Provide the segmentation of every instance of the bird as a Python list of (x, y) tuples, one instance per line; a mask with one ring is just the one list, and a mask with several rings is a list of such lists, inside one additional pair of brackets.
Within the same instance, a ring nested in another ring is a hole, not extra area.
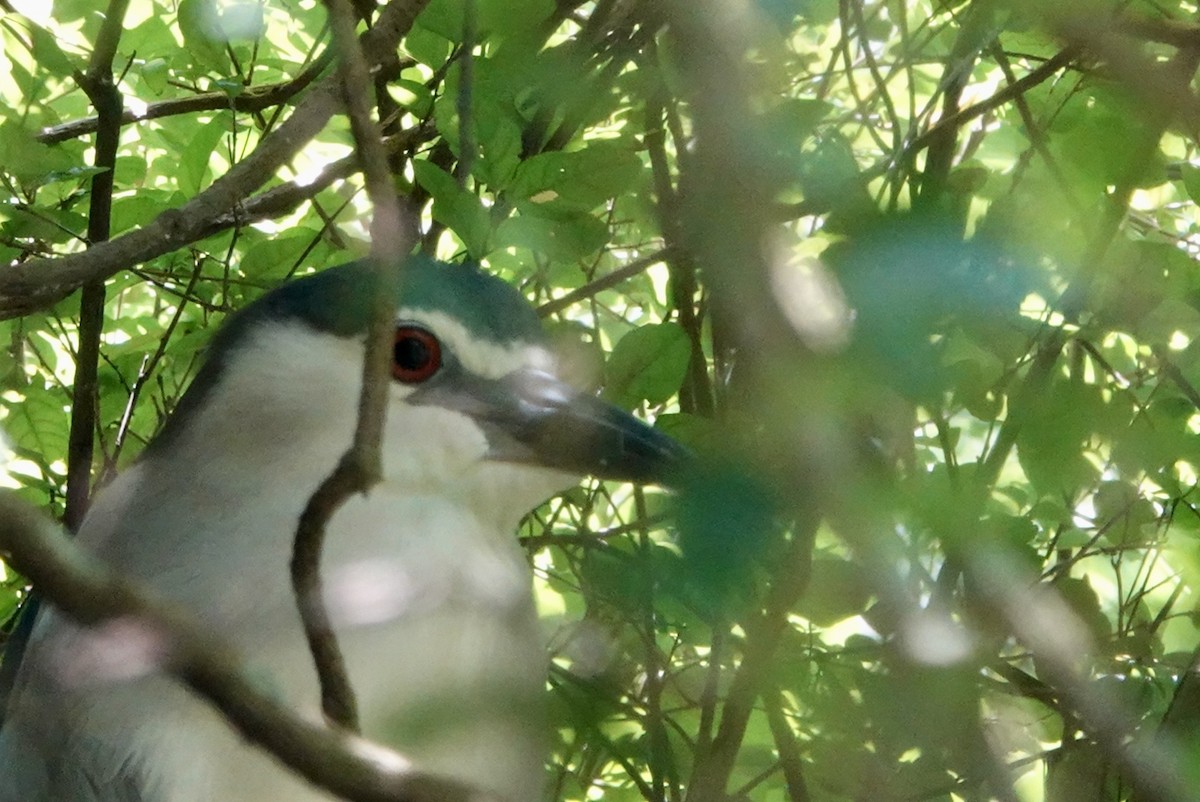
[[(689, 455), (676, 441), (631, 414), (564, 382), (534, 308), (516, 288), (470, 263), (445, 263), (416, 254), (404, 261), (397, 306), (380, 481), (367, 493), (351, 497), (329, 522), (320, 569), (327, 607), (361, 714), (363, 736), (395, 748), (422, 771), (458, 781), (502, 800), (530, 802), (541, 798), (547, 735), (542, 713), (549, 664), (532, 597), (531, 569), (515, 533), (527, 512), (588, 474), (607, 479), (668, 484)], [(187, 610), (241, 652), (258, 687), (306, 717), (321, 719), (319, 680), (302, 628), (288, 569), (297, 521), (310, 497), (348, 448), (356, 425), (367, 324), (378, 279), (374, 264), (363, 259), (286, 282), (230, 316), (212, 340), (204, 363), (171, 415), (135, 461), (97, 495), (77, 534), (77, 543), (117, 571)], [(235, 734), (223, 718), (164, 671), (161, 643), (134, 620), (84, 627), (47, 602), (33, 623), (0, 729), (0, 801), (171, 802), (332, 799)]]

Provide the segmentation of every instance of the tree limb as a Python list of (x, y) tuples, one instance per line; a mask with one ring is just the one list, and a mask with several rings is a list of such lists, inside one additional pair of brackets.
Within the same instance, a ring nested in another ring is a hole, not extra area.
[[(267, 86), (249, 88), (236, 96), (225, 92), (209, 92), (189, 97), (169, 99), (150, 104), (140, 113), (130, 109), (123, 109), (120, 119), (122, 125), (205, 111), (231, 110), (246, 113), (258, 112), (284, 103), (305, 89), (328, 67), (332, 60), (332, 50), (325, 50), (318, 55), (308, 67), (292, 79)], [(101, 125), (100, 118), (96, 116), (73, 121), (46, 128), (37, 135), (37, 140), (45, 144), (56, 144), (96, 132)]]
[[(80, 300), (80, 314), (69, 435), (65, 522), (69, 530), (75, 531), (82, 521), (88, 505), (96, 430), (99, 349), (104, 323), (105, 290), (103, 278), (85, 283)], [(92, 176), (88, 225), (88, 248), (109, 239), (116, 155), (119, 143), (123, 98), (113, 79), (112, 64), (122, 31), (129, 0), (111, 0), (86, 72), (75, 77), (97, 110), (98, 122), (94, 164), (102, 171)]]
[(353, 493), (365, 493), (381, 476), (381, 442), (388, 398), (395, 309), (400, 267), (412, 244), (401, 222), (400, 209), (380, 132), (371, 120), (367, 91), (371, 85), (366, 59), (353, 33), (357, 16), (348, 0), (326, 0), (336, 48), (339, 54), (339, 80), (374, 212), (371, 230), (377, 281), (364, 359), (362, 389), (353, 444), (310, 499), (298, 522), (290, 574), (320, 681), (323, 709), (330, 720), (355, 732), (358, 728), (357, 703), (323, 598), (320, 563), (328, 521)]

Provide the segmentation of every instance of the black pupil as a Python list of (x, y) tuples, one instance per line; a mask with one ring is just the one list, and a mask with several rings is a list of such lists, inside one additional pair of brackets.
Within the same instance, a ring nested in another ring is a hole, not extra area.
[(424, 340), (415, 336), (407, 336), (399, 339), (394, 346), (394, 363), (403, 370), (418, 371), (428, 366), (431, 358), (430, 349)]

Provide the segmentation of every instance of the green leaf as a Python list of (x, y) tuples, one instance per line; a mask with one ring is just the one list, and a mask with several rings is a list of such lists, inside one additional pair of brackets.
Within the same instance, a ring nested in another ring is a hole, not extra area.
[(1052, 585), (1065, 603), (1069, 606), (1096, 642), (1102, 642), (1108, 638), (1112, 631), (1112, 625), (1101, 608), (1099, 597), (1087, 578), (1064, 577), (1054, 581)]
[(213, 121), (198, 127), (178, 157), (179, 161), (178, 184), (180, 190), (190, 195), (196, 194), (207, 184), (210, 173), (209, 164), (215, 150), (229, 130), (229, 116), (225, 113), (219, 113)]
[(47, 471), (53, 461), (65, 459), (67, 451), (68, 412), (65, 397), (58, 388), (43, 388), (31, 386), (20, 402), (9, 406), (9, 414), (3, 421), (5, 431), (14, 448), (31, 458)]
[(798, 167), (800, 185), (805, 199), (819, 209), (826, 208), (856, 210), (872, 205), (859, 176), (859, 168), (848, 139), (838, 133), (833, 133), (820, 138), (813, 149), (805, 152)]
[(147, 89), (157, 96), (161, 96), (167, 91), (168, 81), (170, 77), (170, 68), (164, 59), (152, 59), (144, 63), (140, 72)]
[(257, 282), (274, 282), (283, 279), (288, 273), (296, 268), (301, 257), (319, 236), (316, 232), (304, 229), (298, 229), (257, 242), (246, 250), (239, 264), (240, 271)]
[(31, 189), (43, 185), (55, 175), (61, 176), (72, 170), (86, 169), (86, 165), (80, 164), (62, 147), (45, 145), (37, 141), (33, 133), (18, 123), (10, 121), (0, 122), (0, 153), (4, 154), (0, 168), (14, 176), (26, 187)]
[(146, 178), (148, 173), (148, 164), (144, 157), (133, 155), (123, 155), (116, 158), (114, 170), (114, 180), (117, 185), (124, 186), (140, 186)]
[(422, 83), (417, 81), (404, 79), (398, 79), (388, 83), (389, 91), (399, 104), (410, 110), (416, 117), (423, 117), (429, 114), (432, 109), (433, 97), (429, 89)]
[(75, 69), (75, 65), (59, 46), (58, 42), (55, 37), (39, 26), (31, 25), (30, 30), (33, 54), (36, 61), (52, 73), (62, 77), (66, 77), (72, 75)]
[(861, 569), (853, 563), (845, 560), (828, 557), (818, 557), (813, 560), (808, 586), (797, 607), (797, 612), (819, 626), (830, 626), (853, 615), (865, 612), (870, 595), (864, 581)]
[(1041, 492), (1074, 496), (1094, 479), (1097, 470), (1083, 453), (1083, 443), (1105, 411), (1104, 400), (1096, 387), (1073, 381), (1059, 381), (1050, 386), (1040, 397), (1031, 400), (1032, 408), (1024, 413), (1028, 416), (1019, 432), (1017, 445), (1019, 462), (1032, 483)]
[(678, 496), (676, 518), (687, 579), (697, 597), (694, 601), (707, 614), (722, 612), (733, 615), (740, 612), (746, 599), (753, 598), (754, 578), (753, 572), (776, 531), (775, 518), (777, 503), (772, 491), (750, 467), (727, 464), (715, 459), (697, 465), (685, 476)]
[(1070, 176), (1085, 193), (1100, 191), (1105, 187), (1130, 181), (1139, 186), (1151, 186), (1162, 182), (1164, 167), (1159, 151), (1148, 159), (1145, 152), (1149, 137), (1154, 136), (1141, 109), (1139, 100), (1122, 87), (1108, 83), (1099, 82), (1081, 93), (1068, 104), (1079, 117), (1077, 123), (1051, 139), (1053, 153), (1069, 170)]
[(180, 0), (178, 7), (178, 22), (187, 50), (195, 64), (208, 70), (223, 74), (228, 70), (228, 60), (224, 50), (224, 43), (215, 0)]
[(520, 214), (506, 220), (497, 227), (495, 241), (496, 248), (511, 247), (526, 248), (535, 253), (557, 262), (574, 262), (596, 253), (607, 241), (608, 229), (601, 221), (588, 214), (571, 215), (556, 219), (533, 214)]
[(690, 357), (690, 342), (685, 331), (674, 322), (642, 326), (629, 332), (615, 346), (606, 366), (606, 383), (604, 394), (611, 402), (630, 409), (643, 401), (653, 404), (663, 403), (678, 390), (685, 375)]
[(424, 12), (410, 33), (405, 37), (403, 45), (405, 50), (420, 63), (433, 67), (439, 67), (445, 63), (452, 51), (452, 45), (446, 38), (424, 26), (423, 20)]
[(67, 242), (83, 236), (87, 226), (86, 218), (77, 213), (62, 211), (52, 208), (12, 209), (11, 233), (20, 236), (28, 236), (52, 242)]
[(238, 2), (222, 5), (219, 17), (219, 29), (225, 41), (254, 41), (263, 35), (265, 31), (265, 23), (263, 11), (263, 4), (259, 2)]
[(121, 39), (122, 50), (127, 47), (141, 58), (150, 61), (164, 61), (178, 49), (176, 37), (165, 17), (157, 14), (150, 14), (140, 23), (124, 32)]
[(418, 183), (432, 194), (434, 201), (432, 216), (459, 235), (473, 259), (480, 260), (486, 255), (491, 234), (491, 224), (488, 212), (477, 197), (463, 189), (453, 177), (429, 161), (419, 160), (413, 162), (414, 175)]
[(150, 222), (159, 214), (171, 207), (169, 193), (145, 189), (134, 194), (115, 198), (112, 205), (111, 233), (115, 235), (144, 225)]
[(1181, 178), (1188, 196), (1195, 202), (1200, 202), (1200, 167), (1189, 163), (1184, 163), (1181, 167)]
[(477, 161), (474, 170), (477, 176), (496, 192), (507, 187), (513, 179), (520, 165), (520, 158), (523, 146), (521, 129), (515, 121), (499, 114), (477, 115), (477, 125), (480, 148), (480, 157)]
[(697, 451), (709, 451), (718, 443), (719, 429), (711, 419), (689, 413), (668, 413), (656, 415), (655, 427), (679, 442)]
[(814, 131), (818, 123), (833, 110), (833, 106), (825, 101), (803, 98), (789, 98), (764, 113), (758, 122), (762, 150), (769, 154), (773, 165), (790, 174), (797, 175), (803, 162), (801, 148)]
[(486, 32), (505, 36), (529, 31), (550, 18), (557, 8), (554, 0), (478, 0), (479, 28)]
[(1155, 522), (1158, 516), (1152, 503), (1141, 496), (1136, 487), (1126, 482), (1109, 481), (1101, 483), (1093, 499), (1096, 513), (1095, 525), (1107, 541), (1117, 546), (1130, 547), (1145, 544), (1147, 534), (1153, 534), (1153, 527), (1147, 526)]
[(644, 167), (640, 158), (628, 149), (615, 144), (599, 143), (577, 151), (543, 153), (526, 160), (517, 169), (509, 192), (516, 197), (538, 204), (559, 203), (583, 210), (590, 210), (629, 189)]
[(1146, 342), (1162, 345), (1170, 344), (1176, 333), (1185, 334), (1200, 331), (1200, 310), (1186, 301), (1174, 298), (1166, 298), (1140, 321), (1137, 327), (1137, 332)]
[[(499, 35), (504, 36), (528, 31), (550, 17), (555, 11), (555, 0), (474, 0), (476, 4), (477, 24), (480, 33), (485, 36)], [(460, 41), (463, 33), (464, 0), (432, 0), (418, 18), (417, 24), (426, 29), (439, 35), (452, 42)]]
[(627, 609), (636, 611), (639, 599), (642, 595), (638, 590), (643, 581), (638, 572), (631, 569), (631, 556), (612, 550), (592, 550), (587, 553), (587, 560), (583, 563), (580, 579), (589, 586), (589, 591), (597, 594), (612, 603), (620, 604)]

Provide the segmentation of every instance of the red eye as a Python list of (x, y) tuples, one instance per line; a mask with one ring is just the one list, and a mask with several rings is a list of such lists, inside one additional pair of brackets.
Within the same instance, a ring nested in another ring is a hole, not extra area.
[(417, 383), (425, 381), (434, 375), (441, 366), (441, 346), (437, 338), (426, 329), (410, 325), (403, 325), (396, 328), (393, 350), (392, 376), (397, 380), (406, 383)]

